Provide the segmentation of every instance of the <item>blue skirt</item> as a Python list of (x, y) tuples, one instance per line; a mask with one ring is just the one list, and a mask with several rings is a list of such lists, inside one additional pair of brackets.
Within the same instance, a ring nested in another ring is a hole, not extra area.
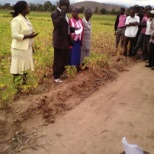
[(80, 41), (74, 41), (74, 45), (71, 50), (71, 56), (70, 65), (77, 66), (81, 65), (80, 64), (81, 50), (81, 45)]

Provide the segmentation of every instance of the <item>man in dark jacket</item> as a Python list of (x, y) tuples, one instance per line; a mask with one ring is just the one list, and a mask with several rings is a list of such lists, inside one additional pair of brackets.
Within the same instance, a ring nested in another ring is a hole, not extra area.
[(70, 37), (69, 37), (71, 29), (70, 29), (69, 25), (69, 21), (67, 15), (67, 14), (70, 4), (69, 0), (60, 0), (59, 2), (59, 6), (51, 15), (52, 20), (54, 28), (53, 33), (53, 40), (54, 54), (53, 69), (53, 73), (54, 79), (56, 83), (61, 83), (62, 81), (60, 78), (64, 71), (64, 67), (69, 64), (69, 53)]

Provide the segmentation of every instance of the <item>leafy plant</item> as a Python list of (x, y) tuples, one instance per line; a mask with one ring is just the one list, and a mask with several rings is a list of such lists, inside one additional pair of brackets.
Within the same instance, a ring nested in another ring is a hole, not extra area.
[(76, 66), (68, 66), (70, 65), (66, 66), (65, 67), (68, 77), (73, 78), (74, 78), (75, 74), (77, 73), (77, 69)]
[[(42, 13), (43, 12), (32, 12), (29, 16), (30, 19), (36, 32), (40, 32), (38, 36), (35, 39), (34, 49), (35, 51), (33, 56), (35, 65), (35, 72), (28, 72), (27, 81), (27, 85), (22, 85), (22, 81), (19, 77), (15, 83), (13, 83), (13, 78), (9, 71), (10, 69), (11, 55), (10, 48), (12, 39), (11, 36), (10, 21), (11, 23), (12, 17), (9, 15), (8, 17), (8, 11), (2, 11), (1, 9), (0, 15), (1, 19), (0, 30), (1, 37), (0, 42), (0, 106), (4, 106), (12, 102), (16, 96), (19, 91), (26, 94), (31, 93), (36, 86), (40, 83), (44, 82), (45, 77), (50, 77), (52, 73), (51, 72), (54, 54), (52, 44), (52, 36), (53, 26), (51, 20), (50, 13), (46, 12)], [(115, 47), (114, 42), (114, 36), (113, 27), (115, 19), (115, 16), (102, 15), (93, 15), (92, 19), (92, 35), (91, 54), (90, 58), (85, 58), (85, 64), (83, 67), (87, 66), (91, 69), (94, 69), (98, 67), (104, 67), (109, 64), (110, 60), (107, 55), (114, 52)], [(66, 71), (69, 77), (72, 78), (74, 77), (77, 71), (76, 67), (72, 66), (66, 66)], [(80, 18), (84, 16), (83, 14), (80, 14)]]
[(92, 70), (96, 69), (96, 67), (104, 67), (108, 65), (109, 65), (110, 61), (109, 56), (108, 58), (107, 54), (97, 53), (91, 53), (90, 57), (86, 57), (84, 60), (84, 64), (83, 68), (88, 67)]

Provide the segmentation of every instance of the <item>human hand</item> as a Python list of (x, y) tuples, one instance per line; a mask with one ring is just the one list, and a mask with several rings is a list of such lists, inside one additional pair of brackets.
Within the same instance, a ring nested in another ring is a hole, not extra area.
[(33, 38), (37, 36), (39, 34), (34, 32), (33, 32), (27, 36), (29, 37), (27, 38)]
[(32, 32), (31, 34), (26, 35), (25, 34), (23, 39), (33, 38), (37, 36), (38, 34), (39, 33)]
[(76, 30), (82, 29), (80, 28), (74, 27), (75, 31)]

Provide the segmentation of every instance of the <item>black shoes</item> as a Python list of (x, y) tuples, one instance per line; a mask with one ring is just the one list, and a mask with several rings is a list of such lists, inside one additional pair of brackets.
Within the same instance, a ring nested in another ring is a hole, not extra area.
[(154, 70), (154, 66), (150, 68), (152, 69), (150, 70)]
[(153, 66), (149, 65), (145, 65), (145, 67), (151, 68)]
[(154, 66), (149, 65), (145, 65), (145, 67), (150, 68), (152, 69), (150, 70), (154, 70)]

